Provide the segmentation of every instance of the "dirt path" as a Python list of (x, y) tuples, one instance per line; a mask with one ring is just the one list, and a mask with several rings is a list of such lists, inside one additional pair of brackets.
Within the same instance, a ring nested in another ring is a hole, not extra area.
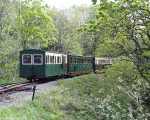
[[(32, 90), (27, 90), (29, 91), (23, 91), (10, 94), (5, 95), (1, 95), (0, 98), (0, 107), (6, 107), (15, 106), (19, 106), (28, 101), (31, 101), (32, 99)], [(49, 91), (54, 89), (56, 87), (57, 83), (57, 81), (53, 81), (51, 82), (40, 84), (37, 85), (37, 88), (35, 96), (39, 95), (40, 93), (44, 93), (45, 91)], [(29, 85), (31, 86), (27, 86), (30, 88), (32, 88), (32, 85)]]

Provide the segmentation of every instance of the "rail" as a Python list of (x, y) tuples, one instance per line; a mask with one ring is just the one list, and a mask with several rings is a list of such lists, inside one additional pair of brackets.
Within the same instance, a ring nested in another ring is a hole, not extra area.
[(27, 82), (25, 83), (16, 83), (4, 85), (0, 86), (0, 94), (4, 94), (4, 93), (16, 91), (20, 91), (26, 89), (24, 87), (32, 84)]

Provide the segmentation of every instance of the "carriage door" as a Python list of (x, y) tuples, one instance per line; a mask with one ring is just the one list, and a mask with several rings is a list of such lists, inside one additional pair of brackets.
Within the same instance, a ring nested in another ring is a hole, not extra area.
[(32, 61), (32, 68), (33, 72), (32, 75), (35, 77), (42, 77), (44, 72), (43, 67), (43, 55), (41, 54), (33, 54), (32, 59), (33, 63)]
[(32, 55), (30, 54), (22, 54), (22, 65), (19, 67), (21, 67), (20, 70), (20, 76), (25, 77), (33, 76), (32, 75)]

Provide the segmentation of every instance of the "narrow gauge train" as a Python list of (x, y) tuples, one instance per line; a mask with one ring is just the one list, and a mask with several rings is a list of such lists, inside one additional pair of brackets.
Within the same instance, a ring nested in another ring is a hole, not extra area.
[(111, 60), (109, 59), (101, 59), (92, 57), (84, 56), (80, 56), (65, 54), (50, 52), (38, 49), (25, 49), (27, 50), (22, 50), (20, 53), (20, 77), (22, 77), (30, 80), (33, 79), (41, 79), (50, 77), (54, 76), (69, 75), (75, 75), (79, 74), (92, 72), (94, 70), (95, 72), (96, 66), (98, 66), (103, 60), (103, 62), (105, 61), (106, 62), (102, 64), (111, 64)]

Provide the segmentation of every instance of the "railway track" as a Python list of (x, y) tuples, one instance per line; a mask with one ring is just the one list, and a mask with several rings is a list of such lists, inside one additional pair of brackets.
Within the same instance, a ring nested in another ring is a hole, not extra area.
[(33, 88), (34, 84), (39, 85), (37, 84), (46, 83), (51, 81), (55, 81), (61, 78), (65, 78), (61, 76), (62, 77), (52, 77), (51, 79), (47, 79), (43, 80), (45, 79), (41, 80), (32, 82), (33, 81), (18, 83), (5, 84), (1, 84), (0, 87), (0, 95), (8, 93), (12, 93), (18, 91), (22, 91), (33, 90)]
[(33, 81), (18, 83), (5, 84), (1, 84), (0, 87), (0, 95), (8, 93), (12, 93), (18, 91), (22, 91), (33, 90), (33, 88), (34, 84), (39, 85), (37, 84), (46, 83), (51, 81), (55, 81), (61, 78), (59, 77), (54, 77), (50, 79), (48, 79), (37, 81), (31, 82)]
[(5, 85), (1, 85), (0, 88), (0, 94), (3, 94), (16, 91), (22, 91), (28, 88), (25, 87), (31, 85), (32, 84), (28, 82), (24, 83), (26, 82), (23, 83), (14, 83)]
[(78, 75), (71, 75), (73, 76), (69, 75), (71, 76), (61, 76), (57, 77), (59, 76), (53, 77), (52, 77), (49, 79), (47, 79), (39, 81), (34, 81), (34, 83), (30, 82), (32, 81), (28, 82), (17, 83), (5, 84), (1, 84), (0, 87), (0, 95), (3, 94), (8, 93), (12, 93), (16, 91), (21, 91), (32, 90), (32, 89), (34, 85), (32, 84), (36, 84), (37, 85), (42, 83), (46, 83), (52, 81), (50, 82), (55, 81), (56, 81), (63, 78), (70, 78)]

